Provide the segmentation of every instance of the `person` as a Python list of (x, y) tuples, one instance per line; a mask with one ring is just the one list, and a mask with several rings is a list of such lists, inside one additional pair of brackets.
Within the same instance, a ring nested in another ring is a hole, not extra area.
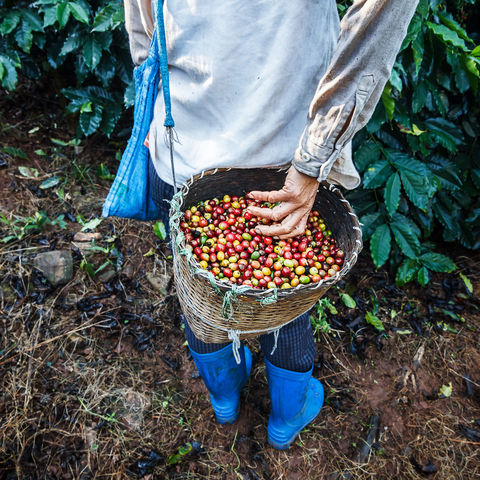
[[(175, 174), (179, 185), (201, 171), (219, 167), (258, 167), (290, 165), (283, 189), (271, 192), (253, 191), (252, 196), (258, 201), (281, 202), (274, 209), (249, 207), (252, 214), (274, 220), (279, 223), (257, 227), (260, 234), (286, 238), (303, 233), (320, 182), (325, 180), (353, 190), (361, 181), (351, 159), (351, 139), (369, 120), (388, 80), (397, 54), (417, 5), (417, 0), (355, 0), (340, 23), (335, 0), (255, 1), (169, 0), (164, 3), (165, 24), (172, 104), (179, 141), (175, 146)], [(273, 334), (261, 335), (260, 342), (265, 360), (271, 403), (271, 412), (268, 423), (268, 441), (275, 449), (287, 449), (300, 431), (318, 415), (323, 404), (323, 386), (311, 376), (316, 349), (308, 315), (304, 314), (280, 329), (275, 350)], [(240, 394), (251, 370), (251, 354), (245, 346), (241, 351), (241, 364), (236, 364), (230, 344), (208, 344), (198, 340), (185, 321), (185, 331), (192, 356), (209, 392), (215, 414), (219, 423), (232, 423), (238, 418)], [(164, 140), (163, 115), (163, 96), (158, 94), (148, 138), (151, 161), (149, 167), (149, 186), (165, 223), (169, 220), (167, 200), (173, 196), (173, 182), (168, 148)], [(125, 17), (133, 61), (137, 66), (146, 59), (154, 27), (151, 0), (125, 0)]]

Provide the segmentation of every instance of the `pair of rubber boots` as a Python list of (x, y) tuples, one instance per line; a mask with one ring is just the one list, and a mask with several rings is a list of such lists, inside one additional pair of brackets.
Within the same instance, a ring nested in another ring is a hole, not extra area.
[[(312, 377), (313, 366), (309, 371), (303, 373), (286, 370), (275, 366), (267, 360), (265, 360), (271, 403), (271, 412), (268, 423), (268, 442), (275, 448), (281, 450), (288, 449), (298, 433), (318, 415), (323, 405), (324, 395), (322, 384)], [(239, 351), (241, 361), (238, 365), (231, 350), (233, 346), (229, 345), (216, 352), (205, 354), (199, 354), (190, 349), (197, 368), (209, 392), (212, 405), (218, 422), (222, 424), (234, 423), (239, 416), (240, 398), (240, 391), (247, 382), (252, 366), (252, 356), (247, 346), (242, 346)]]

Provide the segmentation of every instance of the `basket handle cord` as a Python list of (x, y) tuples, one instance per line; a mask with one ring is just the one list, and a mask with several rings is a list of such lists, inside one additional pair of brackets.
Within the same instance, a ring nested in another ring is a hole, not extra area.
[(153, 7), (155, 19), (155, 26), (157, 33), (156, 38), (158, 43), (158, 47), (160, 64), (160, 70), (165, 109), (165, 115), (164, 126), (166, 127), (165, 138), (170, 154), (170, 160), (173, 182), (174, 193), (177, 193), (174, 159), (174, 141), (179, 142), (174, 129), (175, 123), (171, 111), (171, 101), (169, 81), (169, 75), (166, 43), (165, 30), (165, 25), (163, 11), (164, 0), (153, 0)]

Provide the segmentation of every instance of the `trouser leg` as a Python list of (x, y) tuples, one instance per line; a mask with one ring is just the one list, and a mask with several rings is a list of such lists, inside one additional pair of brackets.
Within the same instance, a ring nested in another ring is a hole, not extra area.
[(185, 335), (189, 346), (193, 351), (197, 353), (202, 354), (212, 353), (220, 350), (230, 344), (232, 342), (222, 343), (206, 343), (196, 338), (185, 317), (186, 316), (182, 316), (184, 320), (185, 330)]
[(277, 367), (288, 370), (298, 372), (306, 372), (311, 369), (316, 353), (315, 344), (309, 314), (305, 313), (290, 323), (280, 329), (278, 336), (276, 348), (274, 348), (275, 344), (274, 332), (260, 337), (260, 343), (265, 359)]

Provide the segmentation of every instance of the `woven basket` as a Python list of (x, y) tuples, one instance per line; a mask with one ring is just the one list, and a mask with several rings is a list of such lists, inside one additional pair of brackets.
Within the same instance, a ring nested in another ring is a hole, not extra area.
[(205, 172), (193, 178), (175, 195), (171, 205), (171, 231), (174, 254), (173, 259), (177, 294), (183, 311), (192, 330), (197, 338), (208, 343), (221, 343), (255, 336), (276, 330), (310, 309), (325, 292), (352, 268), (362, 247), (361, 231), (357, 217), (338, 189), (332, 185), (322, 184), (318, 191), (314, 206), (332, 232), (337, 244), (345, 253), (344, 266), (335, 276), (315, 284), (301, 285), (293, 288), (261, 290), (235, 285), (217, 280), (212, 273), (202, 269), (187, 250), (184, 237), (179, 228), (180, 218), (184, 210), (200, 201), (226, 195), (243, 195), (250, 190), (277, 190), (282, 188), (285, 178), (285, 169), (258, 168), (254, 169), (217, 169)]

